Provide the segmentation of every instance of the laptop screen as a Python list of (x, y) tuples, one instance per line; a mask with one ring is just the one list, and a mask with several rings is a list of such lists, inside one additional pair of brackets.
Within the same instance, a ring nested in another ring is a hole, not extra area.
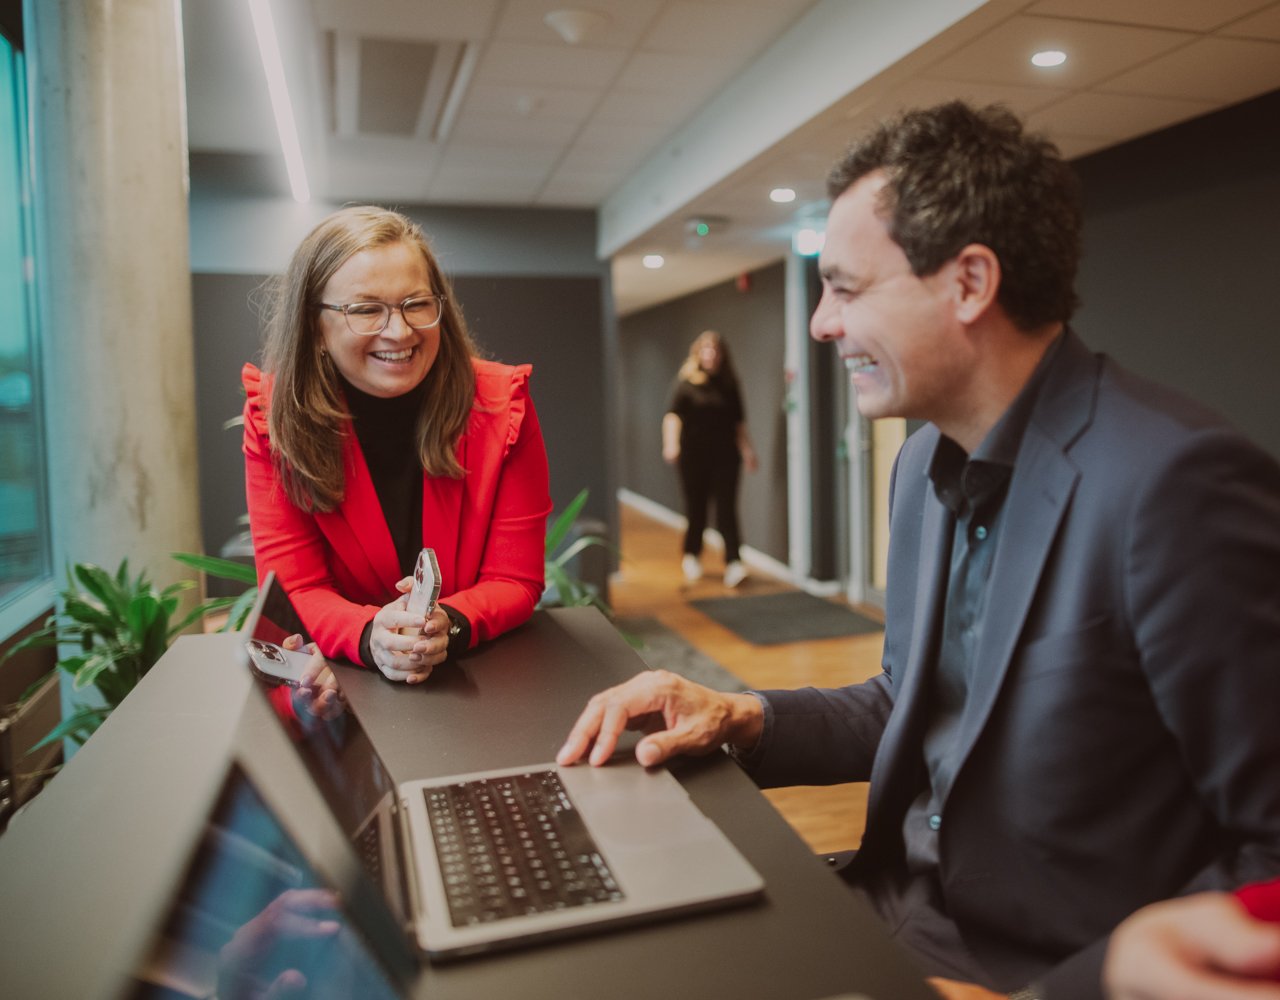
[[(360, 721), (341, 699), (317, 711), (309, 694), (265, 671), (255, 669), (251, 672), (283, 731), (298, 752), (321, 795), (354, 846), (361, 862), (373, 862), (371, 840), (382, 834), (394, 833), (384, 821), (379, 833), (378, 816), (396, 807), (394, 784)], [(300, 628), (297, 616), (280, 584), (268, 573), (258, 601), (245, 626), (247, 653), (252, 657), (252, 641), (280, 642)], [(397, 899), (386, 881), (372, 870), (368, 872), (396, 914), (403, 914), (403, 900)], [(381, 856), (393, 857), (389, 844)]]
[(165, 921), (132, 976), (124, 995), (137, 1000), (166, 1000), (184, 996), (253, 997), (278, 995), (389, 1000), (400, 995), (333, 890), (323, 882), (240, 765), (232, 765)]

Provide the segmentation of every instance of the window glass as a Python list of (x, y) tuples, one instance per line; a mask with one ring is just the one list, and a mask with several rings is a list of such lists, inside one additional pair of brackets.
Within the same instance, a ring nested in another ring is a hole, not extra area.
[(0, 35), (0, 639), (26, 622), (9, 620), (4, 613), (42, 584), (47, 588), (49, 575), (49, 537), (43, 456), (44, 441), (35, 317), (35, 275), (25, 89), (23, 57), (6, 38)]

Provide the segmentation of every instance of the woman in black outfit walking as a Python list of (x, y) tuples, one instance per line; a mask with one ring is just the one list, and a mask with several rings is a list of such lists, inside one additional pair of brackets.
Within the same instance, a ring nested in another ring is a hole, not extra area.
[(708, 500), (715, 504), (716, 526), (724, 540), (726, 565), (723, 583), (736, 588), (748, 574), (739, 556), (740, 536), (737, 512), (737, 488), (743, 464), (749, 472), (757, 468), (757, 458), (746, 429), (744, 410), (737, 380), (724, 342), (717, 332), (708, 330), (696, 337), (677, 376), (670, 404), (663, 420), (663, 460), (678, 467), (688, 523), (684, 541), (683, 574), (690, 584), (702, 577), (700, 558), (703, 533), (707, 523)]

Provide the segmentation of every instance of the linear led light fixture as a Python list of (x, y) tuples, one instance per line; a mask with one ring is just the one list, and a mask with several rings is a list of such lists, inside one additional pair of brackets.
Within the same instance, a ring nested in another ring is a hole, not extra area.
[(267, 79), (271, 104), (281, 144), (293, 198), (300, 203), (306, 203), (311, 199), (293, 111), (287, 88), (277, 36), (268, 0), (248, 0), (263, 65)]

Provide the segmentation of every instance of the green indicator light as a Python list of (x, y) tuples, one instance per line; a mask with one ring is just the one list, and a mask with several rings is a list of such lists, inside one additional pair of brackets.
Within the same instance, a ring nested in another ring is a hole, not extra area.
[(710, 226), (704, 222), (699, 222), (696, 227), (696, 232), (698, 236), (707, 236), (710, 230)]

